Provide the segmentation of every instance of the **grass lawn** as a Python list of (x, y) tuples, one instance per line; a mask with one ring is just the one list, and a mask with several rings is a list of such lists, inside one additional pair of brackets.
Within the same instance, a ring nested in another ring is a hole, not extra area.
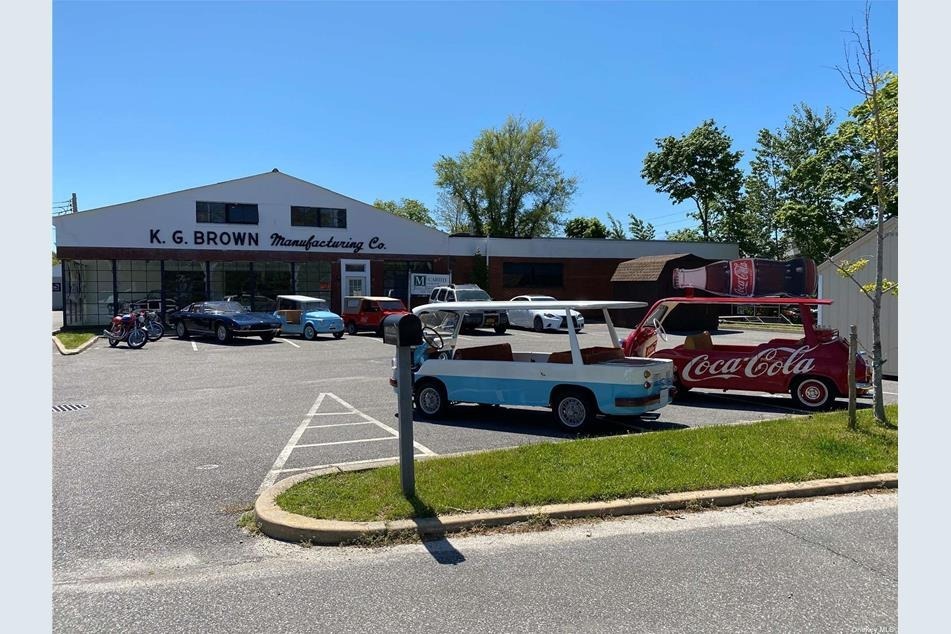
[(66, 349), (76, 348), (101, 333), (101, 329), (96, 331), (74, 331), (60, 332), (55, 335)]
[[(410, 503), (401, 495), (398, 466), (316, 477), (298, 484), (278, 496), (277, 503), (283, 510), (316, 518), (349, 521), (389, 520), (520, 506), (618, 499), (674, 492), (891, 472), (897, 472), (897, 430), (875, 426), (870, 409), (859, 411), (859, 430), (848, 431), (846, 411), (743, 425), (709, 427), (533, 445), (466, 456), (426, 460), (416, 463), (417, 499)], [(897, 406), (887, 406), (889, 421), (897, 422)]]

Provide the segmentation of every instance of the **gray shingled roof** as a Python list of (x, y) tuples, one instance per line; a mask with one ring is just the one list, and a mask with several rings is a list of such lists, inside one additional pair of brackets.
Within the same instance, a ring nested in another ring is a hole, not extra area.
[(618, 266), (611, 279), (612, 282), (624, 282), (657, 281), (665, 266), (669, 261), (681, 258), (691, 254), (685, 253), (674, 254), (645, 256), (622, 262)]

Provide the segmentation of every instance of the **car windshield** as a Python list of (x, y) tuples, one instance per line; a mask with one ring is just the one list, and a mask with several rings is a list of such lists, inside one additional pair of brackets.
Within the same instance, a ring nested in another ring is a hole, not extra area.
[(378, 303), (381, 310), (404, 310), (403, 303), (398, 300), (390, 300), (388, 301), (379, 301)]
[(233, 313), (239, 313), (250, 312), (238, 302), (224, 301), (219, 302), (207, 302), (204, 307), (205, 312), (213, 312), (226, 314)]
[(466, 289), (456, 289), (456, 301), (491, 301), (491, 297), (483, 290), (479, 289), (470, 290)]
[(312, 302), (303, 303), (301, 306), (301, 310), (308, 312), (325, 311), (327, 304), (323, 301), (310, 301)]
[(546, 296), (532, 296), (534, 297), (530, 297), (530, 301), (557, 301), (554, 297)]

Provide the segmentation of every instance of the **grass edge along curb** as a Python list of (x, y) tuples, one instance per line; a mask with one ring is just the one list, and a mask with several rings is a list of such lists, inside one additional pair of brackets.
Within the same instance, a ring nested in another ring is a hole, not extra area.
[(66, 348), (57, 336), (58, 333), (54, 333), (52, 336), (53, 341), (59, 352), (64, 355), (70, 355), (77, 354), (91, 347), (99, 339), (103, 336), (94, 334), (91, 338), (75, 348)]
[(892, 473), (720, 489), (666, 494), (648, 498), (632, 498), (607, 501), (559, 504), (403, 520), (359, 522), (316, 519), (284, 511), (276, 503), (277, 496), (295, 484), (316, 476), (341, 472), (338, 468), (333, 467), (295, 476), (274, 484), (260, 495), (254, 507), (257, 524), (261, 532), (273, 538), (285, 541), (327, 545), (338, 545), (363, 541), (370, 537), (383, 537), (390, 534), (415, 535), (420, 537), (437, 536), (468, 529), (493, 527), (531, 520), (540, 516), (556, 519), (564, 519), (645, 514), (661, 511), (700, 507), (722, 507), (739, 505), (747, 502), (819, 496), (885, 488), (898, 488), (898, 473)]

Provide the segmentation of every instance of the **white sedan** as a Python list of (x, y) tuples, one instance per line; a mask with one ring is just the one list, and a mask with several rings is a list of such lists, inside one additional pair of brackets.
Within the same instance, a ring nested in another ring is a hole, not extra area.
[[(567, 329), (567, 321), (564, 313), (559, 313), (549, 308), (543, 309), (530, 308), (528, 304), (532, 302), (548, 302), (557, 301), (552, 296), (529, 295), (523, 295), (512, 298), (511, 302), (526, 302), (526, 309), (511, 309), (507, 311), (510, 325), (525, 328), (531, 328), (538, 332), (563, 329)], [(584, 326), (584, 318), (577, 310), (570, 310), (577, 331), (581, 331)]]

